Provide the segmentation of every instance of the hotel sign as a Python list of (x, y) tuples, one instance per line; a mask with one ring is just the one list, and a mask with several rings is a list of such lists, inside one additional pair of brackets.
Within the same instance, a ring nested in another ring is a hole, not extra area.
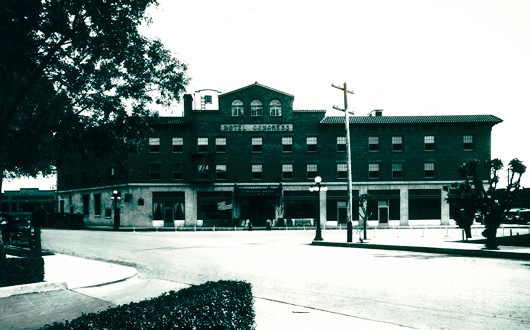
[(293, 124), (221, 124), (221, 131), (228, 132), (293, 132)]

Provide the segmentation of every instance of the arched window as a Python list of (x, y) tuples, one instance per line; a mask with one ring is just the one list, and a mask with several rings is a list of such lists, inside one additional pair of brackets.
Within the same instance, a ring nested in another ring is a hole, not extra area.
[(263, 116), (263, 106), (261, 101), (257, 100), (253, 100), (251, 103), (251, 116)]
[(243, 116), (244, 112), (244, 108), (243, 103), (241, 100), (237, 99), (233, 101), (231, 106), (232, 110), (232, 116)]
[(270, 103), (269, 108), (270, 106), (270, 116), (281, 116), (282, 114), (282, 106), (280, 101), (278, 100), (272, 100)]

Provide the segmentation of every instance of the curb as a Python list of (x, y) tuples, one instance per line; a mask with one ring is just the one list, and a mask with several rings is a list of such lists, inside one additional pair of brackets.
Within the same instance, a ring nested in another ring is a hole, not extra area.
[(139, 277), (137, 270), (134, 268), (134, 274), (121, 278), (118, 279), (91, 285), (73, 288), (71, 289), (77, 289), (94, 288), (124, 282), (133, 279), (138, 279)]
[(32, 293), (39, 293), (51, 291), (63, 290), (67, 289), (67, 282), (40, 282), (34, 283), (21, 285), (17, 285), (5, 287), (0, 288), (0, 298), (6, 298), (11, 296)]
[(340, 247), (357, 248), (372, 249), (393, 250), (415, 252), (446, 254), (465, 256), (491, 258), (516, 259), (517, 260), (530, 260), (530, 253), (522, 253), (498, 250), (488, 250), (484, 249), (478, 250), (472, 250), (451, 248), (416, 246), (407, 246), (364, 243), (349, 243), (331, 242), (313, 241), (311, 245), (321, 246)]

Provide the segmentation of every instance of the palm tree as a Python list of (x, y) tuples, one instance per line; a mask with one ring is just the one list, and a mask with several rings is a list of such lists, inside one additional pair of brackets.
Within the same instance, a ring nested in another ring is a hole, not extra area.
[[(455, 182), (452, 186), (459, 194), (448, 197), (448, 202), (458, 209), (465, 211), (462, 217), (456, 217), (455, 220), (461, 222), (463, 226), (467, 226), (470, 217), (478, 211), (484, 216), (485, 229), (482, 234), (486, 239), (486, 249), (498, 249), (496, 238), (497, 230), (504, 219), (504, 215), (511, 207), (513, 201), (517, 198), (520, 187), (520, 183), (522, 175), (526, 170), (526, 166), (519, 159), (515, 158), (509, 162), (507, 169), (508, 175), (508, 180), (506, 189), (502, 190), (496, 189), (500, 179), (500, 172), (504, 167), (503, 162), (499, 159), (495, 159), (488, 161), (471, 160), (464, 163), (459, 170), (460, 176), (465, 180), (462, 182)], [(488, 170), (489, 174), (486, 180), (480, 179), (480, 175), (486, 172), (482, 170)]]

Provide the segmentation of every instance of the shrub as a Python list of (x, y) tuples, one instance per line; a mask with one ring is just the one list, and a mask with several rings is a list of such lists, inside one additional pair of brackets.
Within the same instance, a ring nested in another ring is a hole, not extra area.
[(0, 287), (33, 283), (42, 282), (44, 279), (44, 260), (40, 257), (30, 257), (26, 258), (8, 258), (3, 261), (0, 270)]
[(97, 313), (85, 314), (74, 320), (45, 326), (45, 329), (145, 329), (255, 329), (255, 316), (252, 293), (250, 284), (242, 281), (220, 281), (216, 282), (209, 282), (176, 291), (165, 293), (158, 297), (139, 302), (123, 305)]

